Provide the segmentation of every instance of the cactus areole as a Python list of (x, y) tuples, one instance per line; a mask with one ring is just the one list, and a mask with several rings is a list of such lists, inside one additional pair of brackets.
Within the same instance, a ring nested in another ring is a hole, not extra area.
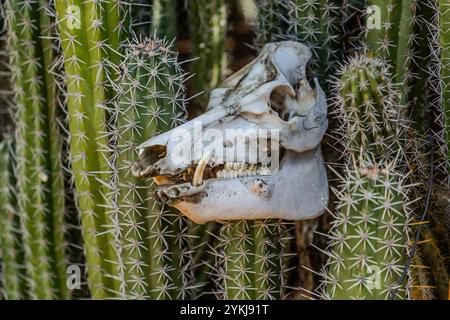
[(320, 145), (328, 125), (326, 97), (315, 78), (313, 89), (306, 77), (306, 66), (311, 57), (311, 51), (305, 45), (290, 41), (268, 43), (256, 59), (223, 82), (221, 86), (212, 91), (206, 113), (170, 131), (152, 138), (140, 146), (140, 155), (132, 169), (134, 176), (141, 178), (152, 177), (158, 186), (155, 193), (158, 200), (175, 207), (197, 223), (219, 220), (277, 218), (295, 220), (313, 218), (323, 213), (328, 201), (328, 183)]

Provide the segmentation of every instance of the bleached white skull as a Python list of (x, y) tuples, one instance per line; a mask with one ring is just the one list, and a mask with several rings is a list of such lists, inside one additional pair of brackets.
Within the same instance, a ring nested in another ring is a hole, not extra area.
[(285, 41), (267, 44), (255, 60), (224, 81), (222, 86), (212, 91), (207, 111), (198, 117), (170, 131), (152, 138), (141, 145), (141, 153), (133, 168), (133, 174), (139, 178), (153, 177), (158, 185), (155, 194), (160, 201), (176, 207), (195, 222), (202, 223), (213, 220), (276, 218), (295, 220), (313, 218), (323, 213), (328, 201), (328, 184), (320, 144), (328, 125), (326, 98), (317, 81), (312, 88), (306, 77), (305, 69), (312, 53), (306, 46), (295, 42)]

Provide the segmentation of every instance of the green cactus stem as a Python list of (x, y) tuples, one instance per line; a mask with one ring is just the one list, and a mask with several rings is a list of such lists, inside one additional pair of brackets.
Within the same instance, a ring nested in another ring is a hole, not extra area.
[[(440, 9), (440, 39), (441, 49), (440, 53), (441, 65), (440, 71), (441, 69), (442, 93), (442, 99), (443, 109), (445, 113), (446, 125), (447, 131), (449, 130), (450, 126), (450, 1), (446, 0), (439, 1)], [(450, 159), (450, 134), (447, 132), (446, 140), (447, 140), (448, 155), (448, 159)]]
[(112, 97), (112, 91), (107, 85), (112, 76), (112, 66), (119, 65), (121, 57), (120, 53), (121, 43), (129, 28), (128, 10), (121, 1), (108, 1), (55, 0), (58, 30), (64, 57), (65, 80), (67, 88), (67, 102), (70, 139), (71, 165), (75, 182), (77, 205), (80, 212), (88, 275), (88, 281), (93, 299), (113, 297), (120, 293), (120, 272), (118, 260), (116, 234), (118, 227), (107, 213), (106, 206), (111, 170), (108, 160), (111, 152), (108, 143), (110, 133), (107, 132), (107, 121), (110, 107), (108, 103)]
[(5, 13), (7, 24), (7, 38), (13, 82), (14, 102), (17, 107), (16, 116), (16, 143), (18, 199), (24, 243), (25, 261), (30, 297), (36, 299), (69, 298), (70, 293), (65, 283), (66, 262), (64, 236), (64, 203), (63, 178), (61, 166), (61, 143), (57, 125), (55, 108), (56, 88), (54, 78), (47, 72), (53, 63), (52, 21), (46, 13), (48, 3), (42, 0), (16, 1), (10, 0), (5, 2)]
[(334, 299), (378, 299), (405, 298), (407, 294), (405, 287), (407, 279), (405, 272), (408, 249), (407, 245), (409, 214), (407, 200), (407, 189), (400, 170), (404, 154), (401, 140), (404, 125), (400, 118), (399, 95), (394, 88), (387, 66), (381, 60), (362, 56), (355, 56), (339, 71), (339, 77), (335, 85), (335, 108), (342, 123), (342, 131), (338, 135), (343, 138), (343, 147), (347, 160), (344, 174), (336, 173), (341, 183), (333, 190), (338, 202), (330, 235), (330, 249), (325, 280), (326, 286), (324, 297)]
[(200, 94), (195, 100), (201, 108), (206, 109), (207, 104), (210, 91), (218, 86), (223, 78), (226, 65), (225, 46), (225, 41), (227, 29), (227, 10), (226, 1), (218, 0), (188, 1), (189, 19), (191, 28), (192, 56), (196, 59), (191, 62), (191, 67), (190, 71), (193, 76), (190, 82), (193, 94)]
[(389, 167), (381, 167), (370, 161), (364, 164), (360, 162), (355, 163), (348, 167), (339, 189), (337, 211), (334, 215), (334, 222), (330, 235), (331, 240), (329, 258), (327, 265), (327, 274), (325, 279), (326, 289), (325, 297), (333, 299), (403, 299), (408, 296), (405, 287), (405, 283), (402, 279), (407, 257), (407, 222), (408, 212), (404, 205), (404, 200), (406, 196), (403, 192), (402, 177)]
[[(392, 73), (394, 83), (398, 83), (404, 85), (406, 89), (412, 79), (411, 67), (411, 63), (414, 58), (413, 47), (415, 37), (414, 30), (416, 19), (417, 0), (369, 0), (368, 3), (369, 8), (375, 8), (375, 11), (368, 12), (366, 27), (367, 36), (367, 49), (375, 53), (381, 58), (383, 58), (391, 64), (393, 68)], [(380, 14), (380, 25), (376, 25), (378, 9)]]
[(284, 271), (287, 259), (285, 245), (288, 241), (289, 234), (285, 225), (272, 220), (264, 220), (250, 221), (243, 220), (225, 223), (220, 230), (220, 249), (217, 253), (217, 270), (219, 277), (218, 297), (222, 299), (243, 300), (251, 299), (256, 300), (272, 300), (284, 297), (285, 284)]
[(152, 12), (152, 17), (151, 21), (152, 25), (152, 30), (151, 34), (156, 35), (163, 38), (170, 39), (175, 39), (177, 35), (177, 0), (157, 0), (153, 1)]
[(121, 67), (121, 76), (115, 89), (118, 93), (117, 100), (117, 130), (118, 134), (115, 166), (117, 170), (117, 196), (114, 202), (117, 203), (117, 216), (121, 230), (121, 256), (124, 269), (124, 298), (177, 299), (188, 299), (192, 278), (190, 263), (191, 258), (186, 230), (186, 220), (181, 214), (163, 207), (156, 202), (152, 196), (153, 182), (134, 178), (131, 172), (132, 165), (138, 156), (138, 145), (154, 135), (180, 124), (184, 116), (184, 74), (177, 60), (177, 55), (170, 44), (157, 38), (146, 38), (140, 41), (135, 39), (128, 44)]
[(2, 280), (1, 278), (3, 292), (5, 299), (12, 300), (18, 300), (27, 298), (24, 264), (24, 254), (22, 246), (22, 241), (20, 219), (19, 212), (17, 207), (16, 188), (16, 180), (14, 176), (14, 167), (13, 158), (14, 160), (12, 137), (5, 137), (4, 141), (0, 142), (0, 248), (2, 259)]
[(338, 24), (336, 19), (339, 8), (334, 1), (312, 0), (294, 0), (292, 1), (286, 1), (285, 5), (288, 15), (289, 26), (288, 31), (289, 37), (306, 44), (310, 46), (314, 54), (314, 58), (312, 62), (312, 71), (317, 74), (322, 83), (325, 83), (323, 78), (332, 71), (338, 58), (336, 50), (337, 37), (339, 36)]
[(283, 18), (286, 14), (286, 7), (282, 4), (287, 1), (260, 0), (256, 0), (255, 4), (257, 8), (257, 17), (255, 23), (255, 31), (256, 35), (255, 40), (256, 49), (260, 49), (268, 42), (280, 40), (288, 25)]

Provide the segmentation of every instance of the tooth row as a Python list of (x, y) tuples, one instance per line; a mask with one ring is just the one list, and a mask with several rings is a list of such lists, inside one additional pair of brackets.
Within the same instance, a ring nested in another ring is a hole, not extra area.
[(262, 175), (271, 175), (271, 171), (266, 164), (258, 165), (252, 164), (226, 163), (224, 169), (217, 172), (217, 178), (222, 179), (227, 179), (241, 177), (245, 176)]

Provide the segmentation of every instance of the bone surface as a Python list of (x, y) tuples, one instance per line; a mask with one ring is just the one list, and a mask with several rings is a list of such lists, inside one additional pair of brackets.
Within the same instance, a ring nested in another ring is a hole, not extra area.
[(159, 201), (175, 207), (194, 221), (200, 223), (216, 220), (276, 218), (295, 220), (314, 218), (324, 212), (328, 202), (328, 184), (320, 144), (328, 125), (326, 98), (316, 79), (307, 80), (305, 68), (312, 55), (309, 48), (297, 42), (285, 41), (267, 44), (255, 60), (224, 81), (222, 85), (212, 91), (206, 113), (166, 133), (153, 137), (140, 146), (140, 156), (133, 166), (133, 175), (142, 178), (154, 178), (157, 185), (155, 193)]

